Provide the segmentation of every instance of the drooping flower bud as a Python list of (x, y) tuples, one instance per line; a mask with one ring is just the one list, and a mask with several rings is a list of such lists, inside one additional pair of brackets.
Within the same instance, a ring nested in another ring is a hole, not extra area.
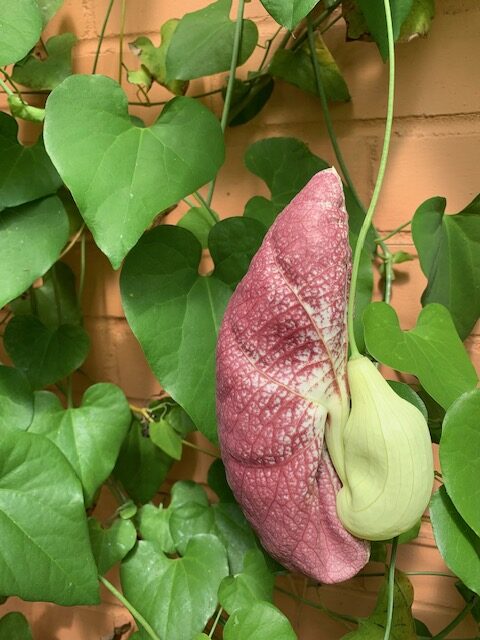
[(347, 368), (352, 403), (351, 412), (343, 432), (343, 487), (337, 495), (337, 512), (345, 528), (357, 537), (372, 540), (382, 540), (394, 537), (410, 529), (419, 520), (429, 501), (433, 482), (433, 457), (430, 437), (426, 420), (418, 409), (395, 393), (372, 362), (364, 356), (352, 358), (348, 363)]

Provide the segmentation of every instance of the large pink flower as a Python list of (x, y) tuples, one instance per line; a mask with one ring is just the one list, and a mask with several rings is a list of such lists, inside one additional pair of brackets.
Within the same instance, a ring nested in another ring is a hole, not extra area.
[(351, 266), (351, 254), (348, 242), (348, 224), (341, 181), (333, 168), (316, 174), (279, 216), (269, 231), (248, 272), (232, 296), (221, 327), (217, 351), (217, 407), (220, 444), (229, 482), (237, 499), (266, 549), (284, 565), (326, 583), (343, 581), (356, 574), (368, 562), (369, 544), (354, 537), (344, 529), (336, 514), (336, 495), (341, 485), (324, 442), (326, 428), (340, 434), (348, 415), (348, 396), (346, 380), (347, 339), (346, 332), (346, 304)]

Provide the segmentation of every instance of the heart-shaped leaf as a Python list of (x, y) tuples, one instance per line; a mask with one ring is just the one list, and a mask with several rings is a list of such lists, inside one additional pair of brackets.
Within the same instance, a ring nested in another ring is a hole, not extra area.
[(123, 305), (127, 319), (142, 348), (153, 371), (163, 387), (186, 411), (199, 429), (212, 441), (216, 440), (215, 394), (215, 351), (218, 329), (226, 306), (232, 290), (214, 275), (210, 277), (199, 276), (198, 270), (202, 249), (195, 237), (187, 230), (172, 226), (162, 225), (146, 233), (126, 259), (121, 276), (121, 289)]
[(16, 367), (23, 371), (34, 389), (40, 389), (65, 377), (80, 367), (84, 361), (88, 353), (90, 345), (90, 340), (84, 329), (79, 326), (65, 324), (53, 329), (46, 327), (37, 317), (30, 315), (13, 317), (5, 329), (4, 339), (4, 346)]
[(267, 602), (258, 602), (250, 606), (237, 610), (229, 618), (224, 628), (224, 640), (297, 640), (297, 637), (289, 621), (282, 612), (278, 610), (275, 606)]
[(416, 375), (425, 390), (441, 405), (446, 409), (463, 393), (475, 388), (478, 379), (474, 368), (457, 333), (448, 310), (440, 304), (431, 304), (424, 307), (419, 316), (415, 327), (409, 331), (402, 331), (395, 311), (389, 304), (377, 302), (369, 305), (364, 314), (365, 339), (369, 352), (379, 361), (399, 371)]
[(68, 238), (69, 227), (66, 213), (61, 202), (56, 196), (48, 198), (3, 211), (0, 215), (0, 253), (2, 257), (2, 277), (0, 281), (0, 308), (24, 292), (37, 278), (41, 276), (48, 270), (58, 257)]
[(230, 502), (235, 503), (235, 499), (227, 481), (225, 469), (222, 459), (216, 459), (211, 465), (208, 471), (208, 485), (216, 494), (221, 502)]
[[(168, 49), (166, 64), (168, 80), (175, 79), (188, 80), (218, 73), (229, 70), (231, 62), (235, 33), (235, 22), (229, 19), (232, 0), (218, 0), (199, 10), (185, 15), (180, 21), (174, 33)], [(238, 65), (244, 64), (253, 52), (258, 40), (258, 31), (255, 23), (250, 20), (243, 20), (241, 44), (238, 59)]]
[(96, 566), (90, 548), (81, 486), (72, 468), (57, 447), (43, 437), (17, 431), (5, 431), (0, 440), (0, 537), (2, 544), (0, 551), (0, 594), (18, 596), (25, 600), (50, 601), (63, 605), (88, 604), (99, 604), (99, 595)]
[(480, 488), (477, 481), (480, 476), (480, 458), (478, 454), (480, 450), (480, 389), (462, 395), (451, 405), (446, 414), (444, 419), (440, 444), (440, 459), (444, 483), (448, 493), (459, 513), (476, 534), (480, 537)]
[(49, 392), (40, 392), (36, 394), (34, 419), (28, 431), (44, 435), (54, 442), (69, 461), (83, 484), (87, 506), (91, 504), (97, 490), (110, 474), (113, 469), (122, 443), (128, 431), (131, 418), (128, 403), (122, 391), (111, 383), (99, 383), (88, 388), (83, 398), (81, 406), (64, 410), (57, 396)]
[(158, 120), (149, 127), (139, 127), (132, 124), (128, 111), (127, 97), (119, 85), (109, 78), (97, 75), (89, 76), (76, 75), (68, 78), (52, 92), (47, 101), (45, 124), (45, 146), (57, 169), (72, 193), (78, 206), (98, 245), (116, 268), (156, 215), (213, 178), (224, 160), (224, 142), (219, 122), (208, 109), (193, 99), (181, 97), (173, 99), (164, 109)]
[[(417, 640), (414, 620), (412, 614), (412, 607), (414, 594), (412, 585), (406, 576), (396, 571), (394, 587), (394, 601), (392, 625), (390, 636), (391, 640)], [(388, 586), (385, 580), (379, 593), (374, 612), (367, 618), (361, 620), (358, 629), (342, 637), (342, 640), (384, 640), (387, 621), (388, 597)]]
[[(0, 211), (7, 207), (12, 207), (20, 205), (53, 193), (61, 186), (62, 182), (50, 159), (45, 150), (41, 137), (36, 144), (30, 146), (22, 146), (17, 139), (18, 131), (18, 125), (16, 119), (0, 111)], [(36, 240), (36, 233), (29, 234), (30, 240)], [(50, 232), (56, 227), (58, 223), (53, 223)]]
[(208, 236), (211, 229), (218, 222), (208, 209), (202, 206), (203, 207), (193, 207), (187, 211), (177, 224), (179, 226), (188, 230), (195, 236), (202, 246), (202, 248), (208, 248)]
[(166, 59), (169, 46), (175, 31), (179, 23), (178, 19), (171, 19), (163, 24), (160, 31), (161, 39), (161, 43), (159, 47), (155, 47), (149, 38), (142, 36), (137, 38), (131, 45), (131, 50), (139, 56), (142, 67), (155, 81), (169, 89), (173, 94), (182, 95), (185, 93), (188, 86), (188, 82), (176, 79), (167, 81)]
[(211, 256), (215, 264), (215, 276), (234, 289), (247, 271), (253, 257), (260, 247), (265, 233), (265, 226), (258, 221), (247, 217), (231, 217), (219, 222), (212, 228), (208, 237), (208, 244)]
[(11, 302), (9, 306), (15, 315), (31, 315), (33, 306), (36, 315), (43, 324), (50, 328), (56, 328), (63, 324), (80, 325), (82, 316), (76, 292), (75, 275), (69, 266), (58, 260), (44, 276), (42, 285)]
[(341, 181), (333, 168), (317, 173), (283, 211), (269, 230), (245, 277), (233, 294), (223, 320), (217, 347), (217, 411), (222, 455), (230, 486), (265, 548), (279, 561), (322, 582), (337, 582), (354, 575), (368, 561), (368, 546), (345, 530), (336, 514), (335, 503), (340, 484), (331, 460), (335, 456), (336, 467), (341, 469), (341, 456), (335, 454), (348, 413), (348, 398), (346, 384), (346, 343), (345, 310), (351, 251), (348, 242), (348, 224)]
[(0, 429), (11, 428), (22, 430), (26, 430), (32, 422), (34, 406), (33, 403), (33, 394), (29, 382), (22, 372), (11, 367), (0, 365)]
[(176, 460), (180, 460), (182, 455), (182, 439), (181, 437), (170, 424), (167, 419), (163, 418), (158, 421), (151, 423), (149, 429), (151, 441), (169, 456)]
[(256, 549), (252, 549), (245, 555), (242, 572), (234, 576), (226, 577), (222, 582), (219, 589), (219, 601), (223, 608), (230, 614), (234, 613), (238, 609), (249, 607), (259, 601), (271, 601), (273, 596), (274, 577), (268, 568), (262, 552)]
[(427, 200), (417, 210), (412, 222), (412, 234), (418, 253), (422, 270), (428, 279), (428, 284), (422, 295), (422, 304), (439, 302), (448, 308), (461, 338), (466, 339), (480, 315), (480, 196), (478, 196), (459, 213), (454, 215), (445, 215), (446, 199), (437, 197)]
[(293, 30), (296, 25), (318, 4), (319, 0), (261, 0), (263, 5), (270, 15), (280, 24), (289, 30)]
[(430, 514), (436, 543), (441, 554), (447, 565), (462, 581), (468, 588), (480, 595), (480, 539), (461, 517), (450, 499), (444, 485), (433, 495), (430, 507)]
[[(314, 66), (308, 42), (295, 50), (289, 49), (278, 49), (275, 54), (269, 66), (269, 72), (276, 78), (284, 80), (305, 91), (318, 96), (318, 88)], [(317, 34), (315, 40), (315, 50), (327, 99), (331, 101), (346, 102), (351, 99), (348, 88), (339, 68), (320, 34)]]
[[(385, 11), (383, 0), (356, 0), (363, 14), (370, 32), (377, 44), (380, 52), (385, 61), (388, 57), (388, 42), (387, 27)], [(393, 36), (396, 41), (400, 34), (402, 25), (410, 13), (413, 5), (413, 0), (396, 0), (391, 3), (391, 14), (393, 26)]]
[(328, 164), (310, 151), (306, 144), (294, 138), (277, 137), (279, 138), (267, 138), (254, 143), (248, 148), (245, 157), (245, 164), (252, 173), (264, 180), (271, 193), (271, 201), (261, 196), (255, 196), (248, 201), (245, 210), (245, 216), (257, 219), (267, 227), (271, 225), (278, 214), (297, 194), (315, 174), (323, 169), (328, 168)]
[(36, 0), (3, 0), (0, 4), (0, 66), (5, 66), (14, 63), (23, 58), (36, 43), (40, 37), (42, 29), (42, 16)]
[[(141, 541), (122, 564), (121, 571), (121, 581), (125, 596), (132, 604), (150, 623), (159, 636), (171, 640), (191, 640), (201, 631), (215, 610), (217, 603), (217, 593), (221, 580), (229, 573), (225, 550), (222, 544), (214, 535), (200, 535), (191, 539), (182, 558), (169, 559), (151, 542)], [(149, 638), (144, 630), (139, 630), (139, 640)]]
[(136, 521), (139, 532), (142, 539), (155, 543), (155, 546), (165, 553), (172, 554), (176, 552), (176, 548), (170, 532), (170, 528), (169, 523), (172, 512), (170, 508), (165, 509), (161, 504), (157, 507), (151, 504), (147, 504), (140, 509)]
[(0, 619), (0, 640), (33, 640), (30, 628), (24, 615), (18, 612), (12, 612), (7, 614)]
[(246, 80), (235, 79), (233, 93), (229, 112), (228, 125), (232, 127), (241, 125), (246, 123), (253, 119), (263, 108), (271, 97), (275, 84), (273, 79), (269, 73), (264, 73), (250, 78)]
[(120, 481), (130, 497), (137, 503), (145, 504), (152, 499), (165, 479), (173, 460), (157, 447), (143, 430), (141, 425), (137, 420), (133, 420), (129, 432), (122, 445), (114, 471), (115, 477)]
[(136, 529), (131, 520), (117, 519), (114, 522), (109, 528), (105, 528), (94, 518), (89, 518), (88, 523), (90, 540), (93, 554), (100, 575), (107, 573), (117, 562), (121, 561), (134, 546), (137, 539)]
[(78, 39), (74, 34), (66, 32), (52, 37), (46, 41), (45, 46), (47, 57), (46, 59), (39, 59), (33, 52), (26, 58), (16, 64), (13, 70), (13, 79), (17, 82), (25, 86), (35, 89), (53, 89), (65, 79), (72, 74), (72, 66), (71, 57), (72, 49)]

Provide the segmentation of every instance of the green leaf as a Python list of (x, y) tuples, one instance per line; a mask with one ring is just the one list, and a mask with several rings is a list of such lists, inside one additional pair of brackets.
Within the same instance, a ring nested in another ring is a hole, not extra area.
[(395, 310), (387, 303), (377, 302), (369, 305), (364, 314), (365, 339), (368, 350), (377, 360), (399, 371), (416, 375), (425, 390), (440, 404), (446, 409), (463, 393), (476, 387), (477, 376), (474, 368), (456, 331), (448, 310), (440, 304), (429, 304), (421, 311), (415, 327), (409, 331), (402, 331)]
[(287, 618), (273, 605), (267, 602), (257, 602), (251, 606), (235, 611), (228, 620), (224, 628), (224, 640), (296, 640), (297, 637)]
[(140, 509), (137, 518), (137, 525), (141, 538), (154, 543), (162, 551), (168, 554), (172, 554), (176, 552), (176, 548), (170, 532), (170, 517), (173, 511), (169, 508), (165, 509), (161, 504), (157, 507), (151, 504), (147, 504)]
[(21, 294), (51, 267), (58, 257), (68, 238), (68, 220), (65, 210), (57, 197), (53, 196), (45, 199), (9, 209), (0, 214), (0, 254), (2, 258), (2, 277), (0, 281), (0, 308)]
[(7, 102), (12, 116), (28, 121), (39, 123), (43, 122), (45, 118), (45, 109), (29, 105), (23, 99), (16, 95), (7, 95)]
[(208, 236), (211, 229), (215, 226), (216, 222), (213, 218), (212, 214), (204, 207), (191, 207), (179, 221), (177, 225), (191, 232), (197, 239), (200, 243), (203, 249), (208, 248)]
[(184, 438), (190, 433), (197, 429), (186, 412), (178, 404), (169, 409), (166, 415), (166, 419), (175, 431), (183, 438)]
[(123, 306), (128, 321), (141, 346), (154, 373), (167, 393), (186, 410), (199, 430), (211, 440), (216, 441), (215, 391), (215, 351), (218, 331), (226, 305), (232, 290), (215, 276), (203, 277), (197, 273), (202, 251), (201, 246), (191, 233), (184, 229), (164, 224), (146, 233), (127, 258), (121, 276), (121, 289)]
[(402, 25), (398, 40), (404, 42), (408, 41), (417, 36), (424, 36), (428, 34), (433, 19), (435, 14), (435, 0), (413, 0), (412, 7), (410, 12)]
[(310, 151), (306, 144), (295, 138), (281, 137), (265, 138), (254, 143), (248, 148), (245, 157), (245, 163), (248, 169), (265, 182), (271, 193), (271, 201), (259, 196), (254, 196), (246, 205), (245, 216), (254, 218), (261, 221), (266, 227), (270, 226), (277, 214), (281, 211), (318, 171), (328, 168), (328, 164)]
[(34, 389), (39, 389), (56, 382), (70, 374), (81, 366), (87, 356), (90, 346), (90, 340), (84, 329), (79, 326), (63, 324), (57, 328), (48, 328), (39, 319), (32, 315), (21, 315), (13, 318), (6, 327), (4, 337), (4, 347), (14, 363), (26, 376)]
[[(170, 640), (189, 640), (202, 631), (206, 623), (214, 612), (217, 604), (217, 593), (221, 580), (229, 573), (225, 551), (220, 541), (213, 535), (199, 535), (189, 541), (183, 558), (169, 559), (152, 542), (140, 541), (136, 548), (121, 565), (121, 581), (125, 596), (132, 604), (150, 623), (160, 637)], [(149, 638), (144, 630), (139, 630), (139, 640)]]
[(473, 617), (477, 623), (480, 622), (480, 601), (477, 597), (476, 594), (469, 589), (460, 581), (454, 583), (457, 590), (465, 601), (468, 603), (475, 599), (475, 603), (473, 607), (470, 611), (470, 613)]
[(222, 582), (219, 589), (219, 601), (221, 605), (230, 615), (239, 609), (250, 607), (259, 601), (271, 601), (273, 597), (274, 576), (269, 570), (261, 551), (257, 549), (251, 549), (245, 554), (242, 572), (232, 577), (226, 577)]
[[(187, 80), (210, 75), (229, 70), (231, 62), (235, 30), (235, 21), (230, 20), (231, 0), (218, 0), (199, 10), (185, 15), (180, 21), (173, 35), (168, 48), (166, 63), (168, 80), (176, 79)], [(244, 19), (243, 23), (241, 44), (238, 59), (238, 67), (246, 62), (255, 49), (258, 39), (258, 31), (254, 22)]]
[(268, 74), (262, 74), (245, 81), (235, 79), (234, 90), (231, 103), (228, 122), (229, 126), (238, 126), (246, 123), (253, 119), (263, 108), (270, 98), (274, 88), (274, 79)]
[(208, 237), (208, 245), (215, 267), (214, 275), (232, 288), (236, 287), (248, 270), (251, 260), (260, 247), (265, 233), (265, 226), (257, 220), (246, 217), (230, 217), (219, 222), (212, 228)]
[(180, 460), (182, 456), (182, 439), (181, 437), (170, 424), (167, 419), (162, 418), (158, 421), (151, 423), (149, 429), (151, 441), (169, 456), (176, 460)]
[(452, 315), (456, 327), (462, 339), (467, 337), (480, 315), (480, 196), (478, 196), (459, 213), (454, 215), (445, 215), (446, 199), (438, 197), (429, 199), (418, 208), (412, 221), (412, 234), (418, 253), (422, 270), (428, 279), (428, 284), (422, 295), (422, 304), (437, 302), (447, 307)]
[(430, 505), (430, 515), (436, 544), (446, 564), (462, 581), (468, 588), (480, 595), (480, 539), (475, 533), (465, 522), (456, 509), (449, 497), (443, 485), (433, 496)]
[[(289, 49), (278, 49), (272, 59), (269, 68), (271, 75), (296, 86), (304, 91), (318, 95), (318, 91), (314, 67), (308, 42), (295, 50)], [(326, 95), (328, 100), (336, 102), (348, 102), (351, 98), (347, 86), (338, 66), (321, 36), (317, 34), (315, 38), (315, 50)]]
[(115, 477), (120, 481), (130, 497), (136, 502), (142, 504), (149, 502), (157, 492), (166, 477), (173, 460), (159, 449), (142, 430), (142, 426), (137, 420), (133, 420), (129, 432), (122, 445), (114, 471)]
[(14, 207), (53, 193), (61, 186), (62, 182), (44, 148), (43, 142), (41, 138), (32, 146), (22, 146), (17, 139), (18, 131), (18, 125), (15, 119), (5, 113), (0, 112), (0, 211), (8, 207)]
[(46, 326), (50, 328), (56, 328), (64, 323), (74, 325), (81, 324), (82, 316), (76, 293), (75, 280), (75, 275), (69, 266), (58, 260), (44, 276), (42, 286), (31, 289), (24, 295), (12, 301), (9, 306), (15, 315), (28, 315), (32, 313), (32, 306), (35, 316)]
[(0, 66), (5, 66), (16, 62), (24, 57), (37, 42), (40, 36), (42, 29), (42, 17), (36, 0), (3, 0), (0, 4)]
[(166, 60), (169, 47), (174, 33), (180, 21), (176, 19), (170, 19), (162, 25), (160, 32), (161, 38), (161, 43), (159, 47), (155, 47), (149, 38), (142, 36), (137, 38), (130, 46), (131, 50), (138, 55), (143, 68), (160, 84), (164, 86), (176, 95), (183, 95), (186, 91), (188, 87), (188, 83), (181, 80), (173, 80), (167, 81), (167, 77)]
[(414, 617), (415, 629), (416, 633), (419, 640), (423, 640), (426, 638), (432, 638), (432, 635), (427, 626), (421, 621), (415, 618)]
[(29, 426), (33, 418), (33, 394), (29, 382), (22, 372), (14, 368), (0, 365), (0, 430), (7, 428), (18, 429), (22, 431), (26, 430)]
[[(356, 0), (364, 16), (370, 32), (377, 44), (384, 60), (388, 59), (388, 42), (385, 11), (383, 0)], [(411, 12), (414, 0), (391, 0), (390, 4), (392, 16), (394, 40), (399, 38), (402, 25)]]
[(399, 396), (417, 408), (427, 421), (428, 417), (427, 409), (424, 402), (418, 394), (413, 390), (411, 386), (405, 383), (399, 381), (391, 380), (387, 380), (388, 384), (395, 392)]
[(480, 389), (462, 395), (450, 406), (445, 416), (440, 444), (440, 458), (443, 478), (447, 492), (461, 516), (472, 529), (480, 537), (480, 488), (478, 482), (480, 475), (480, 458), (478, 453), (480, 449)]
[(116, 563), (121, 561), (134, 546), (137, 539), (136, 529), (131, 520), (116, 519), (109, 528), (105, 528), (94, 518), (89, 518), (88, 522), (90, 541), (94, 558), (100, 575), (105, 575)]
[(63, 4), (63, 0), (36, 0), (42, 16), (44, 26), (56, 13)]
[(230, 502), (235, 503), (235, 498), (227, 482), (225, 468), (222, 459), (217, 459), (210, 465), (208, 472), (208, 484), (210, 487), (216, 494), (221, 502)]
[(66, 32), (49, 38), (45, 44), (47, 58), (41, 59), (33, 52), (15, 65), (12, 76), (15, 82), (34, 89), (45, 90), (53, 89), (66, 78), (72, 74), (72, 63), (71, 61), (72, 49), (78, 39), (74, 34)]
[(0, 620), (0, 640), (33, 640), (30, 628), (28, 622), (24, 616), (24, 615), (18, 612), (11, 612), (3, 616)]
[(271, 16), (280, 24), (289, 30), (292, 31), (297, 24), (318, 4), (319, 0), (261, 0), (262, 4)]
[(179, 97), (170, 101), (154, 124), (144, 128), (133, 125), (128, 114), (127, 96), (116, 82), (106, 77), (77, 75), (68, 78), (52, 92), (47, 101), (45, 127), (45, 146), (57, 169), (72, 193), (78, 206), (98, 245), (116, 268), (157, 214), (212, 179), (216, 174), (224, 159), (224, 142), (219, 122), (208, 109), (191, 98)]
[[(355, 299), (354, 320), (354, 333), (357, 346), (361, 353), (365, 351), (365, 342), (364, 333), (363, 314), (365, 310), (371, 302), (373, 290), (373, 263), (372, 261), (373, 255), (365, 245), (361, 251)], [(349, 234), (349, 240), (353, 255), (357, 240), (357, 236), (351, 231)]]
[[(411, 610), (414, 594), (412, 585), (405, 575), (397, 571), (395, 575), (393, 617), (390, 640), (417, 640), (414, 621)], [(387, 616), (388, 588), (387, 580), (383, 582), (374, 611), (369, 617), (361, 620), (358, 629), (343, 636), (341, 640), (384, 640)]]
[(215, 522), (215, 527), (216, 533), (223, 543), (226, 549), (231, 573), (239, 573), (242, 569), (246, 553), (253, 548), (259, 547), (256, 537), (250, 525), (247, 521), (240, 507), (235, 503), (220, 503), (212, 506)]
[(96, 567), (91, 552), (85, 515), (81, 485), (68, 462), (56, 446), (43, 437), (17, 431), (5, 431), (0, 440), (0, 537), (3, 543), (0, 552), (0, 594), (15, 595), (25, 600), (40, 601), (51, 601), (61, 605), (96, 604), (100, 603)]
[(418, 395), (424, 403), (428, 413), (428, 424), (432, 441), (433, 443), (439, 444), (442, 431), (442, 425), (445, 414), (445, 410), (422, 388), (419, 388)]
[(64, 410), (57, 396), (49, 392), (36, 393), (34, 419), (29, 431), (44, 435), (57, 445), (75, 470), (83, 485), (87, 506), (91, 505), (96, 492), (113, 470), (120, 448), (129, 428), (131, 416), (128, 403), (122, 391), (115, 385), (108, 383), (100, 383), (89, 387), (83, 397), (81, 406)]

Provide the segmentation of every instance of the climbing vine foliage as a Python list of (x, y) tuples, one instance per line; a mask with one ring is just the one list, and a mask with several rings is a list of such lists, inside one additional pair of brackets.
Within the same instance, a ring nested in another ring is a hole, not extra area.
[[(137, 640), (196, 640), (222, 637), (226, 640), (295, 640), (294, 624), (273, 603), (276, 592), (307, 603), (348, 626), (348, 638), (428, 638), (433, 636), (412, 614), (413, 590), (407, 576), (398, 571), (380, 589), (375, 609), (366, 620), (327, 609), (314, 586), (293, 593), (288, 571), (265, 552), (230, 490), (216, 446), (215, 353), (218, 333), (227, 304), (278, 214), (317, 172), (330, 166), (309, 150), (308, 140), (280, 137), (262, 139), (247, 147), (243, 168), (264, 183), (269, 196), (245, 192), (242, 215), (225, 218), (215, 199), (216, 178), (228, 152), (226, 129), (244, 125), (266, 109), (277, 84), (288, 83), (319, 98), (317, 106), (329, 123), (328, 103), (355, 100), (327, 44), (329, 28), (343, 21), (349, 40), (370, 40), (379, 49), (379, 66), (389, 57), (383, 0), (264, 0), (258, 4), (272, 30), (266, 42), (253, 21), (244, 16), (244, 1), (216, 0), (187, 15), (177, 1), (170, 21), (152, 26), (158, 38), (119, 36), (118, 75), (109, 78), (99, 73), (104, 32), (115, 10), (123, 22), (120, 34), (128, 33), (130, 3), (110, 1), (91, 73), (76, 74), (71, 70), (76, 35), (61, 31), (44, 40), (41, 33), (62, 5), (62, 0), (1, 0), (0, 5), (0, 88), (5, 99), (0, 117), (0, 597), (74, 605), (99, 605), (101, 582), (129, 609), (135, 619)], [(392, 382), (393, 390), (427, 416), (432, 440), (440, 449), (437, 487), (430, 504), (430, 519), (438, 549), (454, 575), (467, 612), (480, 622), (480, 456), (480, 398), (477, 375), (463, 344), (480, 316), (480, 201), (478, 196), (460, 212), (449, 212), (440, 192), (411, 212), (413, 238), (427, 283), (416, 327), (404, 332), (389, 299), (396, 265), (413, 257), (402, 252), (393, 254), (372, 227), (361, 254), (353, 322), (357, 346), (363, 354), (409, 376), (410, 384)], [(133, 405), (116, 383), (90, 380), (88, 361), (92, 348), (81, 305), (85, 282), (94, 277), (88, 256), (99, 249), (119, 274), (124, 313), (162, 389), (162, 394)], [(435, 0), (391, 0), (394, 38), (404, 42), (429, 31)], [(207, 488), (188, 478), (165, 484), (170, 469), (188, 447), (204, 447), (210, 457)], [(356, 243), (365, 212), (347, 172), (343, 170), (352, 248)], [(13, 612), (0, 617), (0, 638), (33, 638), (24, 615)], [(373, 262), (380, 263), (386, 301), (371, 303)], [(96, 509), (103, 488), (118, 500), (118, 508), (101, 522)], [(391, 540), (373, 543), (370, 556), (383, 573)], [(34, 145), (23, 145), (18, 125), (38, 131)], [(120, 587), (114, 587), (104, 574), (120, 565)], [(199, 79), (207, 77), (213, 90), (201, 93)], [(398, 541), (406, 543), (418, 534), (419, 524)], [(212, 443), (200, 445), (198, 431)]]

